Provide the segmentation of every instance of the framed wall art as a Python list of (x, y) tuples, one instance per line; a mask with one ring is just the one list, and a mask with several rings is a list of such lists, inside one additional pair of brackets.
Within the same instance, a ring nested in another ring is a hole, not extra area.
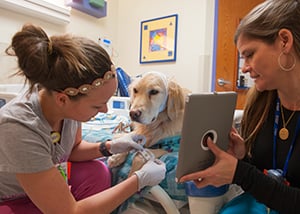
[(149, 20), (143, 21), (141, 23), (141, 31), (140, 52), (140, 63), (166, 62), (171, 61), (176, 61), (176, 54), (177, 26), (178, 14), (167, 16)]

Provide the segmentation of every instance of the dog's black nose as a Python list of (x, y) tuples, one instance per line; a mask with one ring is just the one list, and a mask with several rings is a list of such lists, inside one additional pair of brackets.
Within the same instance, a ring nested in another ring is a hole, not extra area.
[(137, 110), (131, 110), (129, 114), (130, 114), (131, 119), (134, 121), (138, 121), (138, 120), (141, 115), (141, 111)]

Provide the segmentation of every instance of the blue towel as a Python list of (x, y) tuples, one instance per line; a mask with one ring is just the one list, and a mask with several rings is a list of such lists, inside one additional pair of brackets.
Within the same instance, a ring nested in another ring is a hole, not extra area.
[[(188, 201), (185, 190), (185, 185), (181, 183), (179, 184), (175, 182), (176, 170), (178, 159), (178, 153), (181, 136), (173, 136), (160, 140), (158, 143), (151, 147), (151, 149), (158, 148), (166, 150), (168, 153), (159, 158), (166, 164), (166, 175), (165, 179), (161, 181), (160, 185), (167, 193), (172, 199), (183, 201)], [(129, 173), (131, 168), (132, 162), (136, 152), (130, 152), (125, 162), (120, 166), (112, 169), (113, 179), (113, 186), (127, 179)], [(148, 192), (149, 188), (150, 187), (146, 187), (138, 193), (134, 195), (126, 201), (119, 207), (115, 211), (114, 213), (121, 213), (127, 209), (129, 205), (139, 199)]]

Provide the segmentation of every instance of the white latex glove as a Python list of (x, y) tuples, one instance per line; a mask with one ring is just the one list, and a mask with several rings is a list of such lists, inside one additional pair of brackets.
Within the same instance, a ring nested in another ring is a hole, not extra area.
[(126, 152), (132, 149), (141, 150), (143, 149), (143, 145), (146, 139), (145, 136), (141, 135), (137, 135), (132, 133), (129, 133), (119, 138), (112, 140), (110, 147), (110, 152), (113, 154), (119, 153)]
[(138, 190), (141, 190), (143, 187), (148, 186), (153, 186), (159, 184), (165, 177), (166, 170), (165, 163), (157, 159), (153, 160), (150, 160), (139, 170), (135, 172), (133, 172), (137, 175), (138, 179)]

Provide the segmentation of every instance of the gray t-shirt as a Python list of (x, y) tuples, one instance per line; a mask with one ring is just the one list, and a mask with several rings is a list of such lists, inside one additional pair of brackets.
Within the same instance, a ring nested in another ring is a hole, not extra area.
[(18, 173), (33, 173), (47, 170), (59, 163), (66, 162), (74, 145), (76, 133), (80, 126), (80, 122), (67, 119), (64, 120), (60, 143), (54, 144), (52, 143), (51, 135), (52, 130), (49, 124), (43, 115), (38, 98), (38, 93), (37, 90), (29, 96), (24, 95), (20, 95), (5, 105), (0, 110), (0, 202), (4, 200), (9, 200), (21, 197), (25, 195), (24, 191), (17, 181), (15, 174)]

